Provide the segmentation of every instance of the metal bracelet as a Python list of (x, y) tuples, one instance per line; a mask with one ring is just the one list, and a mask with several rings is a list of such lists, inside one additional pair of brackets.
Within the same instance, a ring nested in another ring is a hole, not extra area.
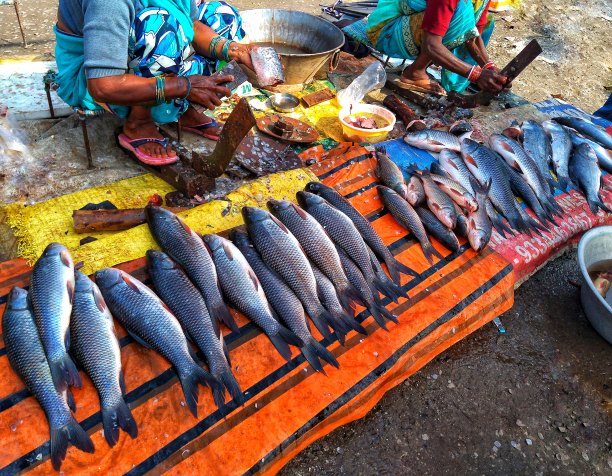
[(229, 50), (231, 46), (232, 43), (236, 42), (231, 40), (226, 40), (222, 48), (221, 55), (221, 59), (226, 61), (230, 61), (229, 54)]
[(192, 87), (191, 82), (188, 76), (184, 76), (183, 78), (187, 81), (187, 92), (184, 96), (183, 99), (187, 99), (191, 91)]
[(162, 76), (158, 76), (155, 78), (156, 84), (155, 92), (156, 94), (156, 104), (158, 105), (166, 102), (165, 93), (165, 78)]
[(222, 36), (216, 36), (211, 40), (210, 47), (210, 52), (211, 58), (215, 59), (219, 59), (219, 58), (216, 52), (216, 49), (220, 41), (224, 39)]

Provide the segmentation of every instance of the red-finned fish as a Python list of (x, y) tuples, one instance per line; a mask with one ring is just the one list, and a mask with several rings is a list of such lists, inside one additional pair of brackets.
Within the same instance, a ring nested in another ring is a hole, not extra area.
[(432, 129), (428, 129), (420, 131), (407, 133), (403, 140), (409, 145), (432, 152), (439, 152), (445, 148), (453, 150), (457, 152), (460, 151), (460, 139), (456, 136), (448, 132)]
[(438, 186), (432, 179), (428, 170), (419, 172), (423, 184), (426, 197), (427, 205), (429, 208), (447, 228), (452, 229), (455, 227), (457, 218), (453, 200), (443, 191)]
[(478, 252), (482, 251), (489, 241), (492, 233), (492, 224), (486, 210), (486, 202), (491, 184), (490, 180), (485, 187), (481, 185), (473, 179), (472, 186), (476, 193), (476, 198), (478, 205), (477, 210), (469, 213), (467, 222), (468, 228), (468, 232), (467, 237), (471, 247)]
[(386, 186), (390, 188), (407, 200), (407, 187), (402, 173), (398, 166), (395, 164), (387, 154), (385, 148), (381, 146), (377, 146), (375, 149), (375, 156), (377, 160), (376, 174), (380, 181)]
[(282, 65), (278, 54), (273, 47), (264, 47), (258, 46), (250, 50), (251, 60), (257, 77), (257, 81), (260, 87), (271, 87), (285, 82), (285, 80)]

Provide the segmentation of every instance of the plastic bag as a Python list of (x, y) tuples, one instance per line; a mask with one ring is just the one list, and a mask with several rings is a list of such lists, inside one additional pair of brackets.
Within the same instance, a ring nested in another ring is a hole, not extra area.
[(376, 61), (368, 66), (361, 75), (356, 78), (348, 87), (338, 92), (337, 97), (339, 104), (343, 107), (347, 107), (353, 104), (361, 102), (367, 93), (373, 90), (382, 88), (385, 84), (387, 79), (385, 70), (380, 62)]

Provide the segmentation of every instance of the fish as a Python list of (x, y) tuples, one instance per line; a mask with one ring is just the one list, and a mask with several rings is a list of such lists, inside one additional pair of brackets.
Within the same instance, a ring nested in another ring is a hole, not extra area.
[(200, 350), (205, 358), (211, 375), (224, 386), (237, 404), (241, 405), (246, 401), (243, 393), (231, 370), (228, 350), (217, 320), (211, 318), (203, 296), (188, 277), (182, 268), (165, 253), (157, 250), (148, 250), (146, 254), (148, 271), (159, 297), (170, 309), (183, 328), (184, 332)]
[(300, 244), (282, 222), (265, 210), (253, 207), (242, 207), (242, 213), (248, 234), (257, 250), (266, 264), (279, 274), (301, 301), (307, 313), (321, 334), (325, 337), (331, 336), (329, 328), (339, 324), (323, 306), (318, 297), (316, 281), (309, 261), (302, 251)]
[(266, 265), (249, 238), (245, 233), (234, 230), (232, 234), (232, 240), (248, 262), (259, 279), (270, 304), (276, 313), (289, 329), (302, 340), (303, 345), (300, 349), (305, 358), (316, 371), (325, 373), (320, 360), (324, 361), (339, 369), (339, 363), (331, 352), (314, 338), (310, 331), (302, 303), (292, 290), (287, 285), (279, 274)]
[(350, 309), (352, 301), (362, 302), (362, 298), (346, 277), (334, 244), (318, 221), (297, 205), (285, 200), (269, 200), (267, 204), (269, 211), (286, 226), (297, 239), (306, 255), (326, 276), (333, 284), (337, 290), (337, 295), (344, 309)]
[(536, 163), (517, 142), (512, 139), (500, 134), (492, 134), (489, 139), (490, 146), (494, 151), (498, 153), (513, 170), (520, 174), (521, 178), (530, 186), (535, 193), (543, 207), (550, 213), (559, 213), (562, 211), (555, 201), (551, 194), (545, 178), (541, 173)]
[(550, 164), (552, 161), (552, 148), (550, 142), (546, 133), (542, 126), (537, 122), (532, 120), (526, 120), (521, 125), (521, 129), (522, 145), (525, 151), (532, 159), (535, 163), (545, 181), (548, 183), (552, 190), (558, 186), (550, 174)]
[(321, 301), (334, 318), (342, 322), (347, 325), (347, 329), (346, 333), (336, 330), (336, 334), (339, 342), (343, 345), (345, 344), (345, 334), (352, 329), (364, 335), (368, 335), (366, 331), (348, 312), (342, 305), (339, 300), (332, 282), (312, 263), (312, 268), (316, 281)]
[(194, 417), (197, 417), (197, 406), (199, 395), (198, 384), (211, 387), (215, 404), (220, 408), (225, 402), (224, 390), (221, 384), (205, 370), (198, 366), (191, 356), (187, 340), (177, 319), (153, 291), (128, 273), (114, 268), (103, 268), (95, 273), (95, 280), (112, 314), (138, 343), (155, 351), (168, 360), (174, 367), (182, 387), (187, 407)]
[(460, 244), (454, 232), (446, 227), (430, 210), (424, 207), (417, 207), (415, 210), (428, 233), (433, 236), (448, 249), (452, 251), (456, 251), (460, 249)]
[(542, 122), (542, 126), (549, 137), (552, 149), (552, 160), (559, 185), (562, 190), (567, 191), (570, 184), (568, 167), (572, 148), (572, 144), (570, 135), (565, 128), (555, 121), (547, 120)]
[(379, 185), (377, 188), (379, 194), (386, 208), (400, 225), (411, 232), (417, 239), (421, 245), (424, 254), (429, 263), (433, 265), (433, 255), (443, 260), (443, 255), (434, 248), (429, 239), (423, 224), (415, 209), (392, 190), (384, 186)]
[(411, 175), (407, 183), (408, 192), (407, 193), (407, 200), (410, 205), (415, 206), (419, 205), (425, 201), (425, 193), (423, 183), (420, 178), (416, 175)]
[(608, 213), (612, 212), (607, 206), (603, 204), (599, 193), (600, 189), (601, 175), (601, 171), (598, 166), (596, 154), (588, 144), (581, 144), (574, 148), (570, 162), (569, 169), (570, 177), (575, 184), (578, 185), (584, 194), (589, 207), (593, 214), (597, 214), (598, 210), (600, 209)]
[(396, 316), (386, 309), (379, 298), (373, 294), (369, 284), (359, 268), (350, 257), (346, 254), (342, 248), (338, 247), (338, 252), (342, 263), (348, 278), (354, 286), (367, 296), (367, 308), (378, 325), (385, 330), (388, 331), (386, 320), (396, 323), (399, 322)]
[(370, 247), (366, 243), (366, 247), (371, 258), (371, 262), (376, 276), (384, 283), (386, 284), (388, 289), (391, 293), (388, 297), (393, 301), (397, 303), (401, 297), (405, 297), (405, 294), (402, 290), (400, 286), (395, 286), (395, 284), (389, 277), (385, 272), (382, 266), (377, 257)]
[(112, 316), (96, 284), (80, 271), (75, 271), (75, 290), (72, 317), (70, 325), (71, 343), (71, 353), (93, 382), (100, 399), (104, 437), (111, 448), (119, 441), (119, 428), (123, 429), (133, 439), (137, 437), (138, 429), (130, 410), (124, 400), (125, 386), (121, 362), (120, 347), (117, 338)]
[(429, 170), (432, 175), (436, 175), (447, 178), (450, 178), (444, 169), (443, 169), (438, 161), (435, 161), (430, 164)]
[(282, 65), (277, 51), (272, 47), (266, 47), (258, 46), (250, 50), (250, 56), (257, 78), (258, 85), (263, 88), (275, 86), (284, 82), (285, 80)]
[(449, 126), (449, 133), (454, 134), (452, 135), (460, 136), (473, 131), (474, 129), (470, 122), (463, 119), (459, 119), (453, 123)]
[(482, 184), (492, 181), (489, 196), (493, 204), (508, 220), (511, 226), (518, 231), (528, 231), (532, 225), (526, 223), (513, 195), (508, 181), (503, 170), (498, 166), (498, 160), (491, 150), (484, 146), (470, 139), (463, 139), (462, 144), (462, 155), (465, 163), (478, 182)]
[(327, 200), (330, 204), (350, 218), (357, 229), (368, 246), (373, 250), (377, 257), (384, 261), (392, 279), (396, 284), (400, 284), (400, 273), (410, 276), (417, 276), (416, 272), (396, 259), (382, 240), (369, 221), (359, 212), (352, 206), (350, 202), (341, 195), (334, 189), (320, 182), (309, 182), (305, 188), (306, 191), (316, 194)]
[(469, 211), (476, 211), (478, 206), (472, 193), (466, 189), (460, 184), (452, 179), (447, 177), (429, 173), (429, 176), (434, 183), (460, 207)]
[(238, 327), (224, 301), (219, 286), (217, 272), (211, 257), (200, 237), (185, 223), (172, 212), (161, 207), (149, 205), (145, 208), (145, 213), (152, 235), (162, 250), (183, 267), (190, 278), (203, 295), (210, 315), (224, 324), (233, 331), (237, 331)]
[[(420, 176), (424, 187), (427, 205), (431, 211), (435, 214), (442, 223), (450, 229), (455, 227), (457, 217), (453, 201), (433, 180), (429, 172), (427, 171), (419, 171)], [(412, 167), (416, 174), (416, 167)]]
[[(468, 238), (468, 219), (463, 210), (459, 208), (459, 206), (455, 203), (455, 207), (457, 214), (457, 222), (454, 231), (456, 235), (464, 238)], [(486, 206), (487, 205), (483, 204), (485, 212), (486, 214)], [(486, 201), (486, 196), (485, 199)]]
[(291, 352), (289, 345), (300, 347), (304, 344), (295, 334), (278, 322), (256, 275), (244, 257), (231, 241), (214, 234), (203, 235), (203, 239), (210, 251), (215, 265), (219, 272), (220, 283), (224, 294), (235, 307), (261, 328), (268, 337), (281, 356), (287, 360), (291, 360)]
[[(73, 417), (64, 397), (57, 391), (34, 318), (27, 290), (15, 286), (9, 294), (8, 300), (2, 318), (3, 338), (9, 363), (14, 371), (22, 380), (30, 392), (40, 404), (46, 415), (49, 424), (51, 461), (54, 469), (59, 472), (62, 462), (65, 458), (69, 442), (82, 451), (90, 453), (94, 453), (94, 446), (89, 436)], [(67, 392), (67, 387), (63, 388)]]
[(609, 135), (603, 127), (597, 125), (590, 121), (584, 119), (567, 116), (554, 117), (553, 120), (565, 126), (572, 128), (596, 142), (606, 149), (612, 149), (612, 136)]
[(492, 224), (486, 210), (486, 202), (491, 184), (490, 180), (484, 187), (474, 179), (472, 179), (472, 187), (476, 193), (476, 198), (478, 205), (477, 210), (469, 213), (467, 220), (467, 237), (471, 247), (477, 252), (482, 251), (486, 246), (490, 240), (492, 233)]
[(396, 292), (396, 288), (390, 289), (387, 284), (379, 279), (375, 274), (367, 246), (354, 224), (346, 215), (329, 204), (326, 200), (319, 196), (305, 191), (300, 191), (296, 193), (299, 204), (323, 226), (332, 240), (343, 249), (355, 262), (364, 274), (373, 291), (377, 291), (389, 296)]
[(417, 148), (433, 152), (439, 152), (446, 148), (458, 152), (460, 151), (460, 139), (456, 136), (448, 132), (432, 129), (428, 129), (420, 131), (407, 133), (404, 139), (406, 143)]
[(607, 149), (603, 147), (598, 143), (586, 138), (579, 135), (573, 130), (569, 130), (570, 138), (572, 145), (576, 147), (581, 144), (584, 143), (588, 144), (592, 148), (596, 155), (598, 160), (599, 167), (608, 173), (612, 173), (612, 150)]
[(81, 381), (77, 368), (68, 353), (70, 346), (70, 338), (69, 327), (74, 295), (75, 280), (74, 275), (74, 265), (71, 255), (66, 247), (58, 243), (51, 243), (45, 249), (33, 267), (29, 295), (32, 305), (36, 324), (51, 371), (51, 374), (57, 390), (61, 393), (68, 385), (81, 388)]
[(408, 192), (404, 177), (400, 169), (391, 159), (386, 152), (386, 148), (382, 146), (375, 146), (375, 156), (377, 161), (376, 172), (375, 171), (377, 177), (382, 183), (384, 185), (392, 189), (405, 199), (407, 199), (407, 194)]

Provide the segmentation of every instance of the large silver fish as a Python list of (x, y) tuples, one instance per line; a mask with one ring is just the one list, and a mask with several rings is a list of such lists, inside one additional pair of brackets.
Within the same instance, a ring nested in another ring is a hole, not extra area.
[(232, 239), (250, 265), (257, 276), (271, 305), (281, 319), (302, 341), (304, 345), (300, 349), (307, 360), (316, 371), (323, 372), (323, 367), (319, 359), (324, 360), (339, 369), (339, 364), (331, 352), (317, 341), (310, 332), (302, 304), (293, 291), (288, 287), (279, 274), (267, 266), (246, 234), (235, 230), (232, 235)]
[(567, 129), (570, 135), (570, 139), (572, 143), (575, 147), (583, 143), (590, 145), (597, 157), (600, 168), (609, 173), (612, 173), (612, 150), (607, 149), (603, 147), (598, 143), (591, 140), (585, 137), (580, 136), (573, 130)]
[(378, 291), (388, 296), (393, 296), (396, 292), (395, 288), (389, 290), (389, 285), (378, 278), (375, 274), (367, 246), (351, 220), (344, 214), (332, 206), (324, 198), (305, 191), (299, 191), (297, 195), (298, 203), (323, 226), (333, 241), (343, 249), (359, 267), (374, 291)]
[(418, 207), (415, 210), (428, 233), (434, 237), (448, 249), (452, 251), (457, 251), (461, 247), (457, 237), (452, 230), (448, 229), (445, 224), (443, 224), (428, 208)]
[(225, 295), (233, 305), (261, 328), (281, 355), (287, 360), (291, 360), (291, 351), (288, 345), (300, 346), (304, 343), (292, 332), (284, 327), (281, 323), (277, 321), (263, 289), (256, 275), (244, 257), (231, 241), (214, 234), (204, 235), (203, 239), (210, 251), (218, 271), (221, 286)]
[(400, 273), (411, 276), (418, 275), (412, 269), (395, 259), (395, 258), (368, 220), (351, 205), (349, 201), (332, 188), (319, 182), (311, 182), (306, 186), (305, 190), (318, 195), (327, 200), (330, 204), (350, 218), (366, 243), (380, 259), (384, 261), (389, 271), (390, 276), (396, 284), (400, 284)]
[(271, 213), (282, 222), (297, 239), (308, 258), (326, 275), (336, 288), (343, 308), (350, 309), (352, 301), (362, 301), (362, 298), (348, 280), (342, 267), (339, 256), (333, 243), (319, 222), (298, 206), (286, 200), (269, 200), (267, 204)]
[(285, 81), (282, 65), (278, 54), (273, 47), (266, 47), (258, 46), (251, 49), (250, 54), (255, 73), (256, 73), (259, 86), (265, 88), (275, 86)]
[(593, 214), (597, 214), (599, 208), (608, 213), (612, 212), (607, 206), (602, 203), (600, 195), (601, 171), (598, 166), (597, 157), (592, 148), (587, 144), (579, 144), (573, 151), (569, 167), (570, 177), (574, 183), (578, 185), (584, 194), (590, 209)]
[(309, 261), (302, 251), (300, 244), (282, 222), (268, 212), (254, 207), (243, 207), (242, 213), (250, 238), (266, 264), (280, 275), (301, 301), (307, 313), (321, 334), (325, 337), (331, 336), (328, 326), (332, 327), (338, 324), (323, 306), (318, 297), (316, 281)]
[(43, 253), (34, 266), (30, 286), (30, 294), (35, 320), (56, 388), (61, 392), (68, 385), (81, 387), (81, 381), (78, 371), (68, 353), (70, 345), (69, 325), (73, 302), (75, 281), (74, 274), (74, 265), (70, 254), (66, 247), (58, 243), (51, 243), (45, 249)]
[(382, 146), (377, 146), (375, 149), (375, 156), (377, 160), (376, 174), (380, 182), (393, 190), (405, 199), (408, 199), (408, 192), (404, 177), (400, 169), (391, 159), (386, 153), (386, 149)]
[(432, 246), (422, 222), (415, 209), (392, 190), (383, 186), (378, 186), (378, 191), (386, 208), (401, 226), (410, 231), (416, 237), (420, 244), (424, 254), (429, 263), (433, 265), (433, 256), (443, 259), (443, 255), (441, 254)]
[(563, 190), (567, 191), (569, 184), (569, 161), (572, 148), (572, 144), (570, 136), (566, 129), (558, 123), (549, 119), (541, 124), (550, 139), (552, 151), (552, 160), (559, 185)]
[(478, 252), (482, 251), (486, 246), (490, 240), (492, 233), (492, 224), (486, 210), (486, 202), (491, 183), (489, 182), (485, 187), (473, 180), (472, 187), (476, 193), (476, 198), (478, 205), (477, 210), (469, 213), (467, 221), (468, 230), (467, 231), (467, 237), (471, 247)]
[(432, 129), (428, 129), (416, 132), (408, 132), (404, 138), (404, 141), (409, 145), (432, 152), (439, 152), (446, 148), (458, 152), (460, 151), (460, 139), (456, 136), (448, 132)]
[[(50, 449), (53, 468), (59, 471), (62, 462), (65, 458), (69, 442), (83, 451), (93, 453), (94, 447), (89, 436), (73, 417), (67, 405), (64, 397), (57, 392), (34, 319), (28, 298), (28, 292), (16, 287), (11, 290), (2, 319), (3, 337), (9, 362), (12, 368), (24, 382), (26, 386), (42, 407), (47, 417), (50, 434)], [(64, 386), (64, 392), (69, 390)]]
[(127, 432), (134, 439), (138, 433), (136, 422), (124, 400), (125, 386), (121, 362), (121, 355), (111, 314), (97, 286), (83, 272), (77, 271), (75, 275), (75, 289), (73, 311), (70, 327), (72, 347), (71, 352), (91, 379), (99, 395), (105, 439), (112, 448), (119, 441), (119, 428)]
[(425, 170), (420, 172), (420, 176), (424, 187), (427, 205), (429, 208), (447, 228), (451, 229), (455, 228), (457, 216), (453, 201), (450, 196), (441, 189), (432, 179), (429, 171)]
[(168, 306), (179, 321), (185, 332), (205, 356), (210, 372), (228, 391), (234, 400), (240, 405), (245, 401), (244, 396), (231, 370), (229, 360), (229, 352), (223, 340), (223, 336), (217, 320), (211, 318), (203, 297), (179, 265), (163, 252), (154, 250), (148, 250), (146, 255), (148, 269), (157, 293)]
[(105, 268), (95, 272), (95, 279), (111, 312), (139, 343), (154, 350), (166, 358), (174, 367), (182, 386), (187, 406), (192, 414), (197, 418), (198, 384), (211, 387), (215, 403), (219, 407), (225, 403), (224, 390), (220, 383), (207, 372), (198, 366), (191, 356), (186, 338), (177, 319), (160, 299), (149, 288), (133, 277), (123, 271), (112, 268)]
[(178, 217), (173, 213), (163, 208), (149, 205), (145, 209), (148, 224), (152, 234), (158, 244), (171, 258), (182, 266), (203, 295), (210, 315), (236, 332), (238, 328), (222, 297), (219, 287), (217, 272), (210, 256), (200, 237), (192, 230)]
[(447, 195), (458, 205), (462, 208), (468, 211), (474, 211), (478, 208), (474, 195), (460, 184), (454, 180), (445, 176), (437, 175), (430, 172), (429, 178)]
[(576, 130), (582, 134), (587, 136), (591, 139), (607, 149), (612, 149), (612, 136), (609, 135), (603, 127), (597, 125), (588, 120), (566, 116), (556, 117), (553, 119), (559, 123)]
[(533, 159), (545, 181), (553, 188), (558, 186), (550, 174), (550, 165), (552, 161), (552, 148), (550, 142), (546, 133), (542, 126), (537, 122), (532, 120), (526, 120), (521, 125), (521, 129), (522, 145), (526, 153)]

